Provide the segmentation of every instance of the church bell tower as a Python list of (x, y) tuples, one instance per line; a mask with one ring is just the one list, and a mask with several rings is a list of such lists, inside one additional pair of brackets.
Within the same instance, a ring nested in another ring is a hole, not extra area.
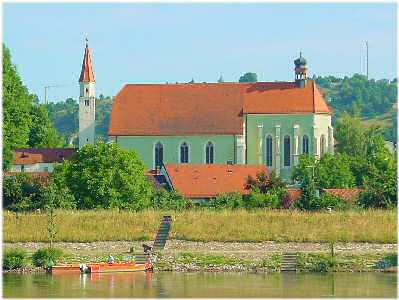
[(88, 144), (94, 145), (95, 131), (95, 81), (91, 58), (90, 51), (87, 39), (86, 40), (86, 45), (85, 50), (79, 82), (80, 89), (79, 106), (79, 149)]
[(294, 61), (295, 67), (295, 82), (299, 88), (304, 88), (307, 82), (307, 62), (305, 58), (303, 56), (302, 58), (302, 53), (300, 51), (300, 57), (298, 58)]

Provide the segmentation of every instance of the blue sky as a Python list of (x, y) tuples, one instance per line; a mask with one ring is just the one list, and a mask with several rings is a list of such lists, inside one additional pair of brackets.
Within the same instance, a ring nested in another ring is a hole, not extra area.
[(350, 76), (366, 69), (361, 63), (361, 56), (366, 54), (362, 42), (369, 40), (369, 68), (370, 78), (396, 78), (396, 3), (371, 4), (323, 4), (309, 3), (305, 4), (275, 3), (231, 4), (226, 3), (212, 4), (199, 3), (177, 4), (154, 4), (134, 3), (112, 4), (78, 3), (60, 4), (42, 3), (38, 4), (9, 3), (3, 5), (3, 40), (10, 49), (17, 68), (29, 90), (43, 99), (45, 85), (59, 84), (64, 86), (50, 90), (49, 101), (64, 100), (69, 97), (78, 98), (78, 81), (84, 50), (84, 38), (89, 38), (97, 84), (97, 94), (115, 95), (125, 83), (149, 83), (186, 82), (194, 78), (196, 82), (215, 82), (221, 74), (226, 81), (236, 81), (244, 72), (256, 72), (260, 81), (293, 80), (293, 62), (301, 49), (308, 62), (310, 75)]

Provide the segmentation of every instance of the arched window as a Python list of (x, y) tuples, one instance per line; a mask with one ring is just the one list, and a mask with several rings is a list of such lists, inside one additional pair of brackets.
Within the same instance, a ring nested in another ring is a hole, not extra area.
[(290, 147), (290, 135), (289, 137), (288, 135), (284, 137), (284, 166), (290, 166), (290, 152), (291, 154)]
[(188, 154), (189, 156), (189, 148), (186, 142), (183, 142), (180, 147), (180, 163), (188, 163), (189, 159)]
[(209, 141), (206, 145), (205, 153), (206, 157), (206, 164), (213, 164), (214, 162), (214, 147), (213, 143)]
[(305, 154), (309, 154), (309, 140), (308, 136), (304, 135), (302, 141), (302, 153)]
[(320, 156), (321, 156), (325, 154), (325, 136), (323, 135), (321, 135), (320, 140)]
[(163, 163), (163, 146), (159, 141), (155, 146), (154, 152), (155, 151), (154, 155), (155, 163), (155, 167), (156, 169), (162, 167)]
[(266, 165), (268, 166), (272, 166), (273, 160), (273, 145), (272, 138), (269, 134), (266, 139)]

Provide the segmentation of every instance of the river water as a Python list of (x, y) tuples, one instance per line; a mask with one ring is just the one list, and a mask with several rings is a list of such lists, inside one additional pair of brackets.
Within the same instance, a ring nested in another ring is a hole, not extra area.
[(379, 273), (330, 273), (326, 274), (314, 273), (273, 273), (269, 274), (227, 273), (190, 273), (156, 272), (152, 273), (136, 272), (138, 273), (78, 274), (61, 275), (41, 274), (3, 274), (3, 297), (20, 298), (47, 298), (58, 297), (67, 298), (71, 297), (78, 298), (100, 297), (125, 298), (137, 297), (142, 298), (157, 298), (226, 297), (230, 298), (237, 297), (309, 297), (384, 297), (395, 298), (397, 294), (397, 274)]

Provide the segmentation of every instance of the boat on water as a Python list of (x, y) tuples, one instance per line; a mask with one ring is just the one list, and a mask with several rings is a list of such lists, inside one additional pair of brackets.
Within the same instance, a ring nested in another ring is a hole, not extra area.
[(100, 263), (78, 264), (64, 264), (52, 266), (50, 270), (52, 274), (77, 273), (99, 273), (122, 272), (153, 271), (153, 264), (150, 262), (143, 263), (127, 262), (123, 262), (121, 263)]
[(150, 254), (154, 251), (160, 251), (164, 249), (169, 233), (171, 226), (172, 219), (170, 215), (167, 215), (162, 218), (160, 226), (152, 246), (149, 246), (143, 243), (143, 253), (137, 253), (135, 256), (135, 261), (127, 262), (114, 262), (114, 259), (110, 254), (108, 262), (80, 264), (62, 264), (49, 267), (47, 270), (53, 274), (76, 273), (101, 273), (124, 272), (153, 271), (153, 261)]

